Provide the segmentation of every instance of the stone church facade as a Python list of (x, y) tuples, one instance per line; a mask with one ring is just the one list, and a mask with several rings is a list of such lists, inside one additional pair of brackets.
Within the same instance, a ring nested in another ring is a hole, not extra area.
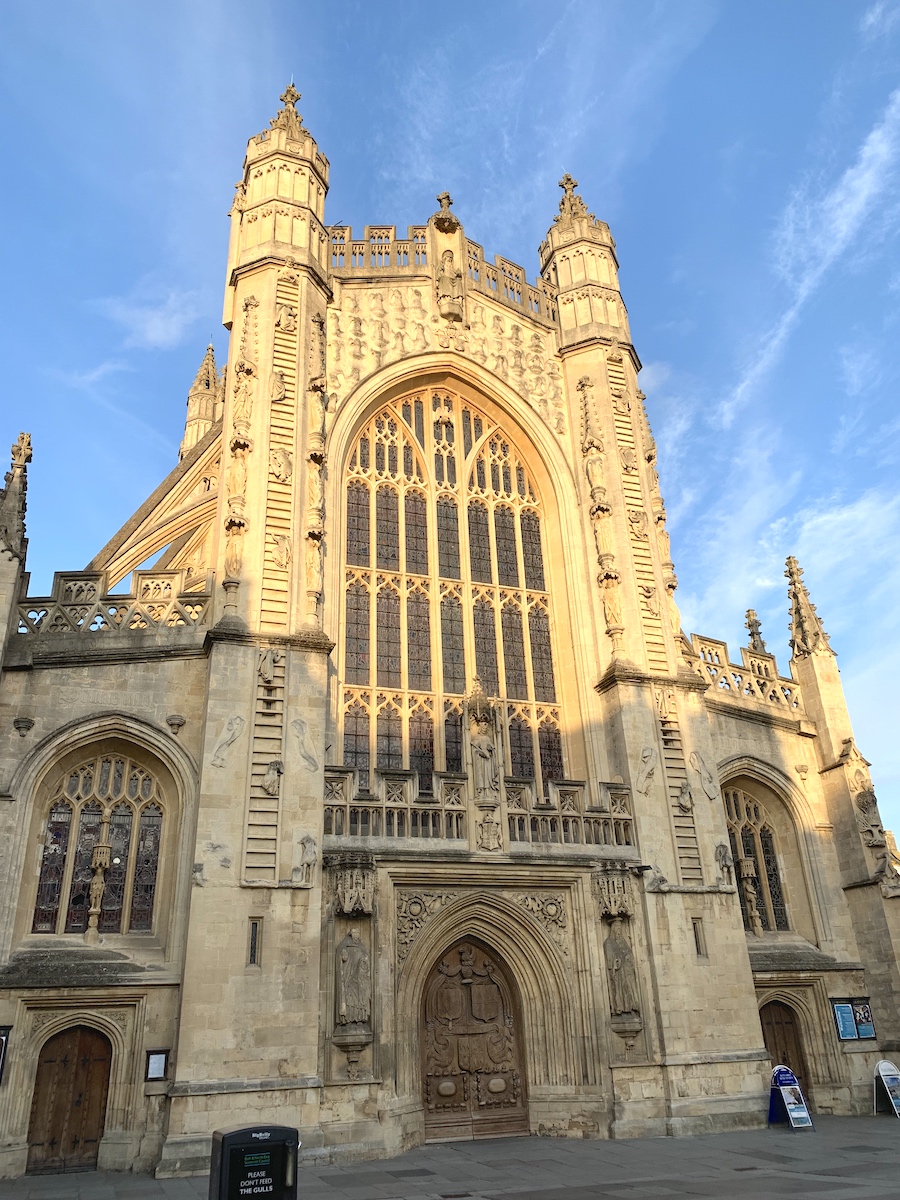
[[(520, 1133), (587, 1138), (693, 1134), (761, 1123), (773, 1058), (796, 1069), (817, 1112), (867, 1112), (874, 1062), (900, 1048), (900, 874), (848, 716), (834, 655), (794, 559), (787, 566), (793, 658), (782, 676), (752, 613), (738, 664), (721, 640), (683, 634), (656, 460), (609, 227), (590, 213), (569, 176), (541, 253), (539, 282), (467, 238), (444, 193), (435, 214), (400, 237), (391, 226), (367, 226), (362, 237), (323, 222), (330, 165), (301, 121), (292, 85), (269, 129), (250, 140), (232, 211), (224, 316), (232, 340), (223, 370), (209, 349), (190, 393), (179, 465), (83, 571), (59, 571), (50, 597), (29, 597), (24, 518), (30, 438), (20, 434), (0, 502), (0, 910), (0, 1022), (8, 1041), (0, 1098), (0, 1175), (100, 1167), (171, 1175), (205, 1171), (213, 1129), (258, 1121), (298, 1125), (309, 1158), (388, 1156), (425, 1140)], [(848, 1002), (858, 1036), (841, 1039), (833, 1002)]]

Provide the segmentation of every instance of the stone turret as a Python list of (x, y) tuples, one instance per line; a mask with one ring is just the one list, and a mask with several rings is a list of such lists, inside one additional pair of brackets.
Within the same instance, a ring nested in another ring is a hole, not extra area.
[(12, 631), (25, 563), (28, 542), (25, 533), (26, 495), (27, 487), (27, 465), (32, 458), (30, 433), (22, 432), (11, 449), (12, 464), (5, 476), (4, 488), (0, 490), (0, 635), (0, 667), (8, 634)]
[(224, 389), (224, 379), (220, 379), (216, 365), (213, 345), (209, 343), (197, 374), (188, 394), (185, 432), (179, 450), (179, 460), (183, 459), (185, 453), (201, 440), (220, 416)]

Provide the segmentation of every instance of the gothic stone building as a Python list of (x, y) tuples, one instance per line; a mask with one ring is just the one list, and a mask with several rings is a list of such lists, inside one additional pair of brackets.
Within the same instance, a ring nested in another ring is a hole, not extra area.
[(793, 558), (787, 568), (793, 654), (785, 677), (749, 617), (750, 643), (733, 663), (724, 642), (681, 632), (666, 519), (610, 229), (588, 211), (570, 176), (540, 254), (539, 282), (468, 238), (444, 193), (437, 212), (402, 237), (389, 225), (352, 229), (324, 223), (329, 164), (302, 123), (292, 86), (270, 128), (250, 140), (232, 211), (223, 321), (232, 338), (222, 371), (209, 349), (191, 390), (179, 465), (84, 570), (58, 572), (50, 597), (29, 597), (24, 517), (29, 435), (19, 435), (0, 507), (0, 855), (0, 1025), (10, 1032), (0, 1099), (0, 1173), (100, 1167), (174, 1175), (206, 1170), (213, 1129), (267, 1121), (298, 1126), (309, 1158), (388, 1156), (425, 1140), (519, 1133), (575, 1137), (687, 1134), (761, 1123), (772, 1061), (795, 1068), (817, 1112), (866, 1112), (875, 1060), (900, 1047), (900, 878), (848, 716), (834, 655)]

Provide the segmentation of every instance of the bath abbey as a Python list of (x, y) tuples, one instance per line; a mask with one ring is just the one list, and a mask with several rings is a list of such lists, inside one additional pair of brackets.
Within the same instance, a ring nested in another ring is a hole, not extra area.
[(601, 1139), (694, 1134), (764, 1124), (773, 1064), (794, 1070), (815, 1114), (871, 1112), (873, 1065), (900, 1052), (900, 873), (892, 836), (882, 828), (868, 764), (853, 735), (834, 652), (795, 558), (786, 563), (791, 662), (777, 663), (751, 610), (745, 647), (683, 631), (654, 445), (611, 234), (565, 174), (531, 285), (523, 269), (470, 239), (446, 191), (417, 226), (327, 224), (328, 161), (303, 123), (292, 84), (269, 128), (251, 138), (231, 207), (223, 321), (231, 336), (226, 362), (208, 348), (189, 392), (179, 460), (143, 505), (82, 570), (62, 562), (48, 597), (29, 594), (25, 501), (32, 440), (17, 425), (0, 505), (0, 1175), (102, 1169), (186, 1176), (207, 1171), (213, 1130), (267, 1122), (299, 1128), (305, 1162), (391, 1156), (424, 1141), (516, 1135)]

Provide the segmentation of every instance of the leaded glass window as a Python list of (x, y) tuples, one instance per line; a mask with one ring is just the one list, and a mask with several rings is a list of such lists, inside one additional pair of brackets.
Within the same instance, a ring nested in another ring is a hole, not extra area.
[(344, 494), (346, 498), (345, 584), (341, 711), (344, 763), (358, 768), (361, 788), (373, 788), (371, 768), (416, 770), (421, 793), (431, 786), (432, 771), (461, 772), (465, 766), (462, 699), (479, 675), (483, 690), (496, 701), (503, 722), (504, 772), (535, 780), (540, 791), (551, 778), (562, 778), (562, 745), (555, 679), (552, 612), (545, 582), (541, 504), (527, 459), (507, 432), (460, 395), (438, 387), (409, 393), (372, 415), (348, 454)]
[[(764, 931), (787, 931), (790, 927), (778, 862), (776, 843), (769, 816), (763, 804), (752, 795), (737, 788), (726, 788), (723, 793), (731, 847), (739, 879), (749, 880), (753, 900), (749, 912), (747, 897), (742, 902), (744, 925), (749, 931), (753, 926), (751, 915), (754, 907)], [(745, 860), (745, 869), (741, 872), (739, 859)]]
[[(95, 879), (103, 884), (99, 900), (98, 929), (104, 934), (152, 931), (164, 812), (160, 787), (156, 776), (123, 755), (108, 754), (90, 760), (67, 772), (59, 783), (46, 823), (32, 928), (33, 933), (83, 933), (87, 927), (92, 903), (90, 886)], [(99, 858), (110, 862), (100, 876), (96, 871), (94, 850), (99, 845), (106, 848)]]

